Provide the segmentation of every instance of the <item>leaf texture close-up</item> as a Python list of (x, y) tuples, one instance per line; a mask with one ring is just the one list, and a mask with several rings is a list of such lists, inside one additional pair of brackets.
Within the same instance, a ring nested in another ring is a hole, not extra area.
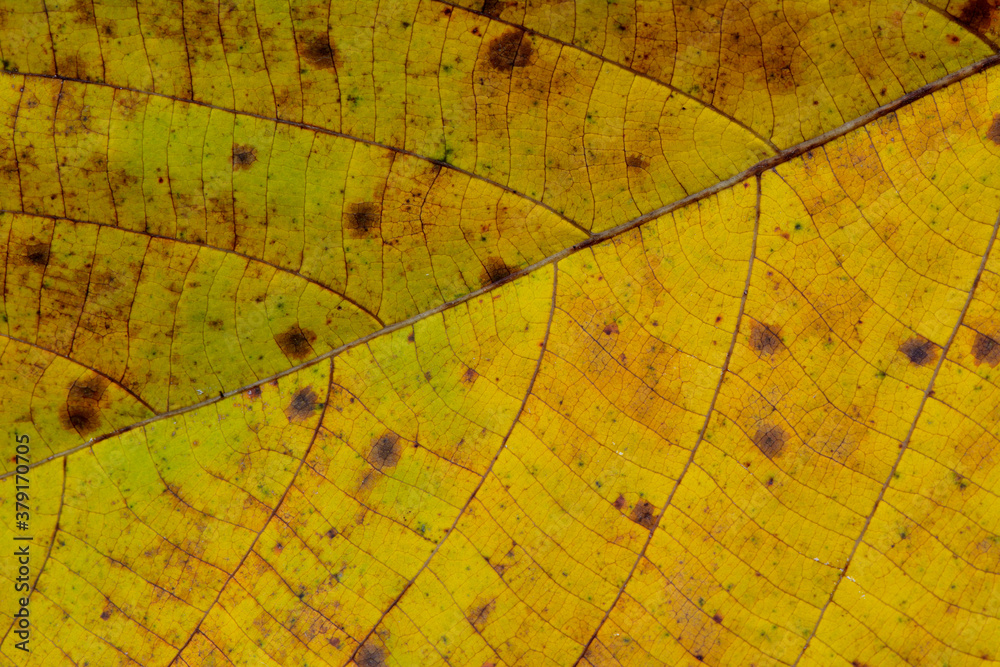
[(777, 0), (677, 3), (661, 0), (0, 0), (0, 429), (0, 665), (154, 666), (750, 666), (1000, 666), (1000, 4), (995, 0)]

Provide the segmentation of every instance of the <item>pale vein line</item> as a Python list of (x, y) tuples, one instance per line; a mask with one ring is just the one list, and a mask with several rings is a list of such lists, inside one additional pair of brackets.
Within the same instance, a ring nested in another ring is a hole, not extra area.
[(929, 382), (924, 392), (911, 425), (900, 446), (899, 453), (881, 489), (856, 541), (826, 602), (821, 609), (815, 625), (800, 653), (790, 667), (796, 667), (806, 652), (811, 642), (815, 637), (827, 609), (834, 599), (840, 583), (847, 577), (848, 570), (859, 547), (893, 477), (903, 456), (907, 450), (927, 400), (933, 392), (933, 387), (940, 370), (944, 364), (951, 346), (961, 326), (976, 291), (1000, 227), (1000, 215), (999, 213), (975, 278), (969, 291), (966, 302), (946, 343)]
[(553, 266), (552, 302), (549, 317), (535, 369), (526, 389), (523, 400), (501, 445), (492, 459), (489, 465), (463, 507), (459, 512), (450, 528), (425, 561), (399, 594), (373, 625), (352, 655), (350, 660), (356, 660), (357, 654), (395, 606), (400, 602), (417, 578), (427, 567), (451, 534), (456, 531), (459, 522), (485, 482), (502, 453), (506, 449), (506, 445), (523, 412), (527, 402), (530, 397), (541, 367), (547, 348), (556, 306), (558, 279), (558, 266)]
[(761, 178), (759, 174), (755, 178), (757, 188), (752, 243), (749, 257), (747, 273), (731, 342), (721, 369), (716, 389), (711, 399), (704, 423), (682, 471), (670, 492), (645, 542), (615, 598), (578, 657), (573, 664), (578, 666), (586, 656), (589, 649), (614, 609), (644, 556), (661, 521), (694, 460), (696, 454), (708, 428), (737, 342), (747, 300), (752, 276), (758, 236), (761, 207)]

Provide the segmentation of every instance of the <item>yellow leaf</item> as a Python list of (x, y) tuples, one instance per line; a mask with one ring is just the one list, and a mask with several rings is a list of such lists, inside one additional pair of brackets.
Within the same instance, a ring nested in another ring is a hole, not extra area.
[(0, 665), (619, 665), (990, 665), (1000, 660), (1000, 509), (1000, 244), (1000, 9), (993, 0), (917, 3), (705, 3), (489, 0), (328, 3), (131, 3), (18, 0), (0, 9), (0, 381), (0, 543)]

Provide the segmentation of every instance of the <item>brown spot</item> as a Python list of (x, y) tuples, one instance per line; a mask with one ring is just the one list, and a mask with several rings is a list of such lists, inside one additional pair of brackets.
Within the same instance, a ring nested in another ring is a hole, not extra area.
[(620, 511), (625, 505), (627, 500), (623, 497), (620, 493), (617, 498), (613, 504), (616, 509)]
[(501, 282), (512, 274), (512, 269), (503, 260), (498, 257), (489, 257), (486, 262), (486, 266), (480, 277), (480, 281), (484, 285)]
[(995, 367), (1000, 361), (1000, 343), (988, 336), (977, 332), (975, 339), (972, 346), (972, 353), (976, 361), (977, 366), (982, 363), (986, 363), (991, 367)]
[(262, 393), (261, 386), (254, 386), (247, 390), (247, 394), (248, 398), (253, 399), (260, 397)]
[(316, 409), (318, 396), (309, 385), (298, 391), (293, 397), (285, 411), (286, 415), (290, 421), (301, 421), (309, 418)]
[(305, 61), (314, 67), (320, 69), (326, 69), (335, 68), (336, 64), (336, 51), (331, 42), (328, 35), (321, 33), (314, 33), (300, 44), (298, 49), (299, 53)]
[(605, 335), (618, 334), (619, 330), (617, 323), (613, 322), (604, 327), (603, 332)]
[(723, 619), (723, 618), (720, 614), (716, 613), (715, 613), (712, 618), (713, 621), (717, 623), (721, 623)]
[(780, 455), (786, 443), (787, 436), (784, 430), (777, 425), (765, 424), (759, 428), (753, 438), (753, 442), (761, 451), (766, 456), (770, 459)]
[(50, 253), (50, 245), (46, 243), (31, 244), (27, 248), (26, 257), (31, 264), (38, 266), (46, 266), (48, 262)]
[(63, 428), (70, 431), (74, 431), (83, 436), (97, 429), (101, 422), (99, 402), (110, 382), (98, 375), (92, 375), (88, 378), (73, 382), (69, 387), (66, 402), (60, 407), (59, 416)]
[(630, 516), (631, 520), (637, 523), (650, 531), (655, 525), (654, 506), (646, 500), (642, 499), (634, 507)]
[(356, 664), (360, 667), (386, 667), (385, 654), (384, 649), (368, 641), (359, 648), (355, 658)]
[(862, 662), (859, 660), (853, 660), (851, 663), (852, 667), (869, 667), (866, 663)]
[(479, 605), (474, 608), (467, 614), (466, 618), (476, 629), (481, 631), (485, 626), (489, 616), (495, 608), (495, 599), (483, 604)]
[(381, 214), (380, 207), (371, 202), (352, 203), (346, 216), (346, 228), (363, 236), (380, 227), (380, 220)]
[(918, 366), (926, 366), (935, 362), (938, 356), (937, 347), (934, 343), (924, 339), (915, 337), (911, 337), (899, 346), (898, 351), (904, 354), (908, 359), (911, 364)]
[(233, 145), (231, 162), (234, 170), (245, 170), (250, 169), (257, 159), (257, 152), (255, 147), (247, 144), (235, 144)]
[(947, 37), (946, 38), (949, 42), (953, 44), (957, 44), (960, 42), (960, 38), (957, 35), (949, 34), (945, 36)]
[(415, 340), (415, 335), (413, 331), (412, 331), (408, 334), (407, 338), (407, 342), (414, 342)]
[(282, 352), (288, 357), (292, 359), (303, 359), (313, 354), (312, 342), (316, 341), (317, 335), (309, 330), (304, 330), (296, 325), (294, 325), (283, 333), (275, 336), (275, 340)]
[(102, 612), (100, 616), (101, 620), (107, 620), (111, 618), (112, 613), (110, 608), (105, 608)]
[(395, 433), (387, 432), (382, 435), (373, 441), (369, 455), (369, 460), (377, 469), (381, 470), (388, 467), (393, 467), (400, 461), (401, 449), (398, 444), (399, 438)]
[(773, 355), (782, 345), (781, 339), (777, 335), (769, 326), (755, 321), (752, 323), (749, 341), (751, 347), (760, 357)]
[(996, 114), (991, 125), (986, 134), (986, 138), (998, 145), (1000, 145), (1000, 114)]
[(502, 35), (492, 40), (489, 46), (489, 62), (492, 68), (499, 71), (512, 71), (514, 67), (523, 67), (530, 63), (533, 52), (533, 48), (529, 40), (524, 38), (523, 30), (509, 30)]
[(981, 33), (985, 33), (991, 28), (996, 12), (998, 5), (998, 0), (971, 0), (964, 5), (958, 17), (959, 21), (969, 27)]
[(486, 15), (492, 18), (498, 18), (505, 7), (505, 3), (498, 0), (485, 0), (482, 7), (481, 12)]
[(636, 155), (626, 156), (626, 166), (634, 168), (643, 169), (649, 166), (649, 161), (642, 157), (642, 156)]
[(339, 533), (336, 528), (331, 528), (325, 533), (326, 537), (332, 539), (336, 537)]
[(472, 385), (479, 376), (478, 372), (471, 368), (467, 368), (462, 377), (461, 380), (464, 384)]

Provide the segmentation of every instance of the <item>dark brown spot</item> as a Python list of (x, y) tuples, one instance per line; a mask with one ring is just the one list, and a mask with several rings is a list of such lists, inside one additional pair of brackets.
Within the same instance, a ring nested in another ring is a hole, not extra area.
[(618, 334), (619, 330), (617, 323), (613, 322), (604, 327), (603, 332), (605, 335)]
[(91, 375), (90, 377), (73, 382), (68, 388), (67, 399), (59, 411), (60, 422), (65, 430), (74, 431), (83, 436), (97, 429), (101, 422), (99, 402), (109, 384), (108, 380), (98, 375)]
[(766, 456), (771, 459), (781, 454), (786, 443), (787, 436), (784, 430), (777, 425), (765, 424), (759, 428), (753, 438), (753, 442), (761, 451)]
[(380, 207), (373, 203), (368, 202), (350, 204), (346, 217), (346, 228), (360, 236), (368, 235), (373, 230), (379, 229), (380, 225)]
[(723, 619), (723, 618), (719, 613), (715, 613), (712, 618), (713, 621), (717, 623), (721, 623)]
[(461, 379), (462, 382), (471, 386), (479, 376), (478, 372), (471, 368), (467, 368), (464, 373)]
[(255, 147), (247, 144), (235, 144), (233, 145), (231, 162), (233, 166), (234, 170), (245, 170), (250, 169), (257, 159), (257, 152)]
[(695, 654), (694, 658), (700, 662), (704, 661), (704, 656), (701, 654)]
[(489, 62), (492, 68), (499, 71), (512, 71), (514, 67), (522, 67), (528, 65), (533, 54), (533, 48), (529, 39), (525, 39), (523, 31), (517, 30), (509, 30), (502, 35), (492, 40), (489, 46)]
[(336, 537), (339, 533), (336, 528), (331, 528), (325, 533), (326, 537), (332, 539)]
[(625, 505), (627, 500), (623, 497), (620, 493), (613, 504), (616, 509), (620, 511)]
[(754, 321), (751, 326), (749, 341), (751, 348), (761, 357), (773, 355), (782, 345), (781, 340), (775, 332), (767, 325)]
[(260, 397), (262, 393), (261, 386), (254, 386), (247, 390), (247, 395), (250, 399), (254, 399)]
[(495, 608), (495, 599), (483, 604), (479, 605), (470, 610), (466, 618), (475, 628), (481, 631), (485, 626), (489, 616)]
[(981, 33), (987, 32), (991, 27), (995, 17), (998, 4), (998, 0), (971, 0), (962, 7), (961, 12), (957, 18), (960, 22), (973, 29)]
[(110, 608), (105, 608), (102, 612), (100, 616), (101, 620), (107, 620), (111, 618), (112, 613)]
[(654, 506), (646, 500), (643, 499), (638, 502), (633, 509), (630, 516), (631, 520), (649, 530), (655, 526)]
[(384, 649), (368, 641), (359, 648), (355, 657), (356, 664), (360, 667), (386, 667), (385, 654)]
[(853, 660), (851, 663), (852, 667), (869, 667), (867, 663), (865, 663), (859, 660)]
[(316, 334), (309, 330), (303, 330), (295, 324), (285, 332), (274, 337), (276, 342), (283, 353), (291, 359), (303, 359), (313, 354), (312, 342), (316, 340)]
[(977, 332), (972, 348), (972, 352), (977, 366), (982, 363), (986, 363), (991, 367), (995, 367), (1000, 361), (1000, 343), (988, 336)]
[(394, 467), (400, 461), (401, 449), (398, 443), (399, 437), (394, 433), (390, 432), (386, 432), (372, 442), (371, 449), (368, 457), (373, 466), (380, 470), (384, 468)]
[(40, 243), (38, 244), (33, 244), (28, 246), (26, 256), (30, 263), (37, 266), (46, 266), (49, 259), (50, 249), (50, 245), (46, 243)]
[(314, 33), (299, 45), (299, 53), (305, 61), (314, 67), (320, 69), (328, 69), (336, 67), (336, 52), (328, 36), (323, 33)]
[(300, 389), (293, 397), (285, 411), (286, 415), (290, 421), (302, 421), (309, 418), (314, 412), (317, 406), (318, 395), (313, 390), (310, 385)]
[(1000, 114), (996, 114), (990, 127), (987, 131), (986, 138), (998, 145), (1000, 145)]
[(503, 260), (498, 257), (489, 257), (486, 262), (485, 268), (480, 277), (480, 281), (484, 285), (502, 281), (511, 275), (512, 269)]
[(626, 156), (626, 166), (634, 168), (643, 169), (649, 166), (649, 161), (642, 157), (642, 156), (636, 155)]
[(485, 0), (482, 7), (481, 12), (486, 15), (492, 18), (498, 18), (505, 7), (505, 3), (498, 0)]
[(908, 359), (911, 364), (919, 366), (926, 366), (935, 362), (938, 355), (937, 350), (937, 346), (933, 343), (925, 339), (912, 337), (899, 346), (898, 351), (904, 354)]

